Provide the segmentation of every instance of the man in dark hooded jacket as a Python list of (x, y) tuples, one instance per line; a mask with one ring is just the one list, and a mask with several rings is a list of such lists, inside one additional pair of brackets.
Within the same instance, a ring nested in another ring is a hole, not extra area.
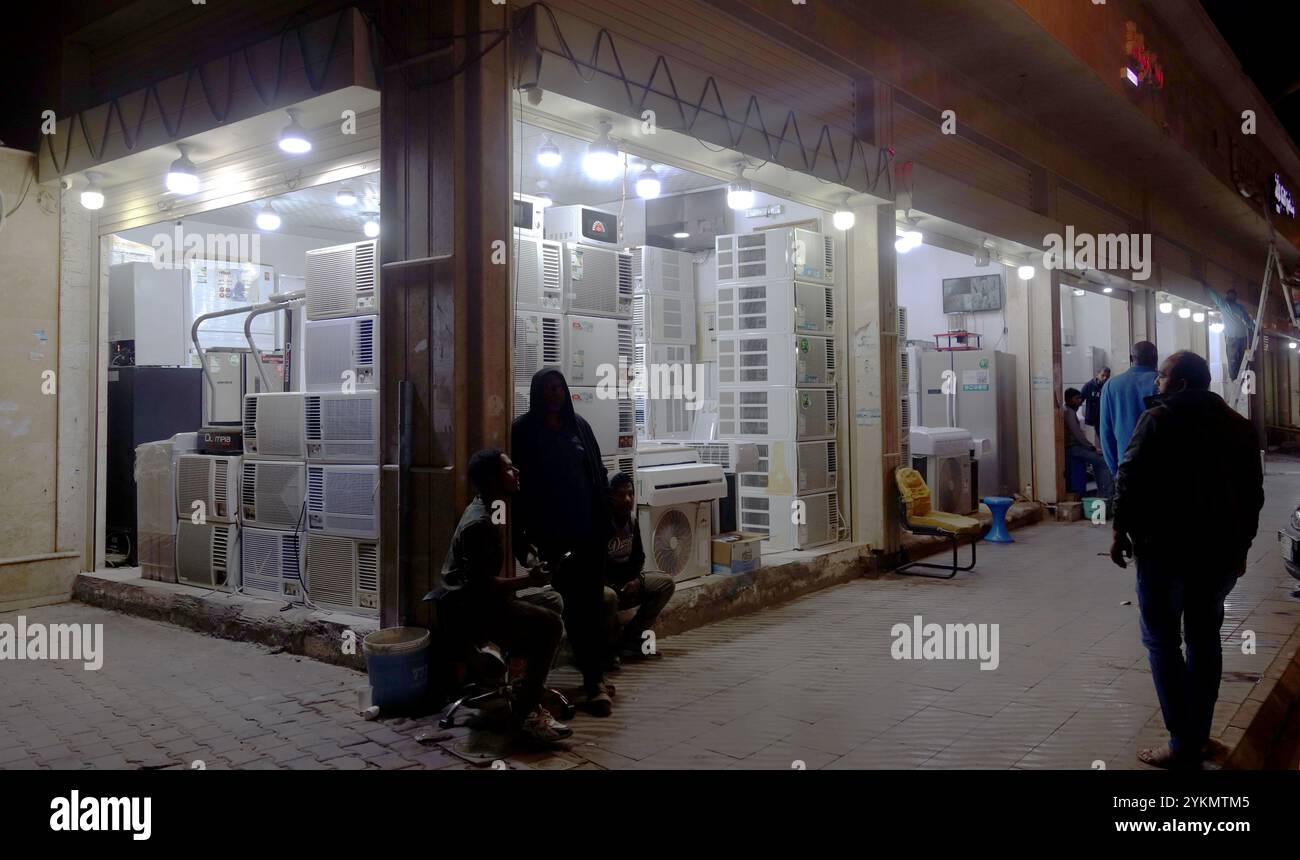
[(604, 467), (599, 446), (588, 423), (575, 413), (566, 379), (558, 370), (545, 368), (532, 377), (528, 412), (515, 420), (512, 429), (512, 456), (521, 473), (521, 490), (516, 503), (513, 540), (515, 554), (525, 565), (529, 549), (534, 547), (553, 572), (553, 585), (563, 598), (565, 626), (584, 685), (583, 705), (596, 716), (610, 714), (612, 685), (605, 683), (603, 674), (608, 655), (604, 608), (603, 575), (606, 543), (611, 521)]
[[(1259, 445), (1252, 425), (1210, 390), (1209, 364), (1197, 354), (1183, 351), (1168, 357), (1157, 374), (1157, 396), (1147, 398), (1149, 408), (1139, 417), (1115, 479), (1112, 561), (1123, 569), (1126, 556), (1136, 556), (1141, 629), (1170, 742), (1168, 747), (1141, 750), (1138, 757), (1145, 763), (1165, 768), (1199, 767), (1207, 746), (1222, 669), (1221, 631), (1225, 599), (1244, 570), (1264, 499)], [(1186, 660), (1180, 646), (1186, 640)]]

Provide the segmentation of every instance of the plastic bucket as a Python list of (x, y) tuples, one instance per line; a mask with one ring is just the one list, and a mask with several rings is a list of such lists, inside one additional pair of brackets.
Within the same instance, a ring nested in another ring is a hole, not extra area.
[(372, 692), (371, 703), (383, 710), (403, 710), (417, 705), (425, 696), (428, 684), (428, 662), (430, 635), (426, 629), (415, 627), (394, 627), (380, 630), (367, 635), (363, 641), (363, 649)]

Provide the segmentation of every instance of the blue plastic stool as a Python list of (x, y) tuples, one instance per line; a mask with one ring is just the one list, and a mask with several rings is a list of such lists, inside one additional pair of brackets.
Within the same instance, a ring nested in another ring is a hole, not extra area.
[(992, 515), (992, 527), (982, 540), (990, 542), (1003, 543), (1010, 543), (1014, 542), (1013, 538), (1009, 535), (1006, 524), (1006, 515), (1009, 508), (1014, 502), (1013, 498), (996, 496), (982, 498), (983, 503), (989, 507)]

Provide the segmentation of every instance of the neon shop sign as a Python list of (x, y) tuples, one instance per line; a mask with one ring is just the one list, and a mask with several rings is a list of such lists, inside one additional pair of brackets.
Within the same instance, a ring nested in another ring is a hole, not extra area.
[(1296, 207), (1294, 199), (1291, 193), (1282, 183), (1280, 178), (1280, 174), (1275, 173), (1273, 177), (1274, 181), (1274, 188), (1273, 193), (1275, 210), (1280, 214), (1285, 213), (1294, 219), (1296, 216)]
[(1135, 22), (1129, 21), (1126, 25), (1125, 53), (1127, 60), (1123, 73), (1127, 81), (1136, 87), (1146, 84), (1153, 86), (1157, 89), (1163, 89), (1165, 79), (1163, 67), (1158, 61), (1156, 53), (1146, 48), (1144, 35), (1139, 31)]

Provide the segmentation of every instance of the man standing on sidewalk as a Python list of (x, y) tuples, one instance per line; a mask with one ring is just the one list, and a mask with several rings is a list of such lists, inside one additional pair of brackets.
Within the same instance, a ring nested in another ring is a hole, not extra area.
[(1102, 390), (1099, 443), (1111, 474), (1115, 474), (1139, 418), (1146, 408), (1144, 399), (1156, 393), (1156, 381), (1158, 355), (1155, 345), (1147, 340), (1134, 343), (1131, 356), (1132, 367), (1107, 381)]
[[(1254, 427), (1209, 389), (1210, 373), (1206, 359), (1185, 350), (1169, 357), (1158, 372), (1158, 395), (1150, 398), (1150, 408), (1140, 417), (1116, 476), (1112, 561), (1124, 569), (1126, 557), (1136, 557), (1141, 630), (1170, 742), (1167, 747), (1140, 750), (1137, 757), (1146, 764), (1165, 768), (1199, 768), (1209, 736), (1222, 670), (1221, 632), (1225, 599), (1245, 570), (1247, 554), (1257, 530), (1259, 512), (1263, 504), (1262, 467)], [(1186, 659), (1180, 647), (1185, 638)]]

